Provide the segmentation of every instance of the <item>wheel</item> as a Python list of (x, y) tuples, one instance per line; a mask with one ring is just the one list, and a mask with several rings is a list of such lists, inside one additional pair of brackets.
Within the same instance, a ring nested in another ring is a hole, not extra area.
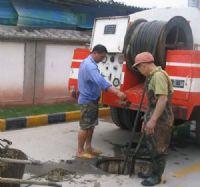
[(121, 109), (121, 116), (120, 114), (121, 119), (124, 123), (127, 129), (130, 130), (133, 128), (134, 123), (137, 112), (138, 111), (134, 111), (129, 109)]
[(123, 129), (126, 129), (131, 130), (133, 126), (134, 122), (137, 112), (138, 111), (130, 110), (131, 109), (115, 108), (111, 107), (111, 116), (114, 123), (119, 127)]
[(195, 130), (196, 134), (196, 142), (200, 147), (200, 119), (197, 119), (196, 122), (196, 132)]
[(195, 121), (196, 128), (195, 129), (195, 139), (198, 146), (200, 146), (200, 106), (196, 106), (193, 110), (191, 116), (191, 120), (194, 121)]
[(121, 123), (120, 114), (120, 108), (117, 108), (111, 107), (111, 116), (112, 120), (115, 124), (117, 126), (121, 128), (122, 129), (127, 129), (124, 123), (122, 121)]

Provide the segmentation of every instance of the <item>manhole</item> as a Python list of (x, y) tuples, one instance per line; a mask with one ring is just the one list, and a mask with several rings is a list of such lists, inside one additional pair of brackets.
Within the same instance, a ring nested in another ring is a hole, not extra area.
[[(120, 174), (127, 175), (129, 172), (130, 163), (126, 164), (126, 166), (123, 174), (123, 172), (122, 172), (124, 165), (124, 160), (122, 158), (110, 157), (104, 157), (97, 160), (96, 167), (100, 169), (105, 172), (112, 174)], [(135, 165), (132, 166), (133, 170), (132, 169), (132, 173), (137, 173), (139, 172), (148, 173), (152, 171), (152, 163), (150, 161), (144, 160), (136, 160)]]

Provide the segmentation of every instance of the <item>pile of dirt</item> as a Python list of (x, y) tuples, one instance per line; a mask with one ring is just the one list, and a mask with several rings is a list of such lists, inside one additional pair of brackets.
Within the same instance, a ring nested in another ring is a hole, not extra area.
[(71, 175), (75, 175), (75, 172), (71, 172), (65, 169), (61, 168), (57, 168), (53, 170), (52, 170), (49, 172), (48, 173), (46, 177), (47, 180), (56, 182), (60, 182), (64, 180), (64, 178), (65, 180), (67, 176)]
[[(13, 178), (22, 179), (24, 173), (25, 165), (23, 164), (16, 164), (10, 163), (0, 162), (0, 177), (7, 178)], [(19, 159), (23, 160), (27, 160), (27, 158), (26, 154), (22, 152), (23, 151), (16, 149), (12, 149), (8, 148), (6, 149), (0, 149), (0, 157), (4, 158)], [(0, 184), (1, 187), (20, 187), (20, 184), (7, 184), (1, 183), (3, 184)]]

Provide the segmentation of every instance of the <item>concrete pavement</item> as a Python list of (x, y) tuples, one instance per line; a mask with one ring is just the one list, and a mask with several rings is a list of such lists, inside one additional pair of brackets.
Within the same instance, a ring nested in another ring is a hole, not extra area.
[[(65, 123), (49, 126), (4, 132), (0, 133), (0, 138), (6, 138), (14, 142), (12, 146), (25, 152), (31, 160), (32, 159), (39, 160), (45, 163), (50, 162), (58, 163), (61, 161), (73, 162), (77, 167), (76, 175), (72, 175), (70, 179), (62, 183), (64, 187), (72, 186), (76, 187), (105, 187), (109, 186), (116, 187), (125, 187), (140, 186), (141, 179), (139, 179), (134, 175), (131, 179), (127, 176), (106, 174), (99, 173), (89, 166), (85, 165), (86, 161), (75, 160), (77, 141), (78, 122), (68, 122), (70, 123)], [(163, 183), (157, 186), (170, 187), (199, 187), (200, 183), (200, 149), (191, 143), (184, 148), (179, 148), (175, 147), (172, 151), (171, 149), (168, 158), (168, 162), (163, 178)], [(129, 138), (130, 132), (124, 131), (112, 124), (109, 119), (100, 119), (100, 125), (95, 129), (94, 142), (95, 147), (100, 148), (105, 156), (116, 156), (116, 146), (126, 144)], [(29, 178), (34, 175), (29, 168), (23, 178)], [(87, 173), (87, 166), (89, 171)], [(21, 185), (24, 187), (27, 185)]]

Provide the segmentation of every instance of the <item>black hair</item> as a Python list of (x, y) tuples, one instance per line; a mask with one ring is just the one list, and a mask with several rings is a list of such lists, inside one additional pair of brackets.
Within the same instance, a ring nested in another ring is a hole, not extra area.
[(102, 53), (108, 53), (108, 52), (105, 46), (104, 46), (100, 44), (99, 44), (95, 46), (94, 47), (92, 51), (93, 54), (93, 52)]

